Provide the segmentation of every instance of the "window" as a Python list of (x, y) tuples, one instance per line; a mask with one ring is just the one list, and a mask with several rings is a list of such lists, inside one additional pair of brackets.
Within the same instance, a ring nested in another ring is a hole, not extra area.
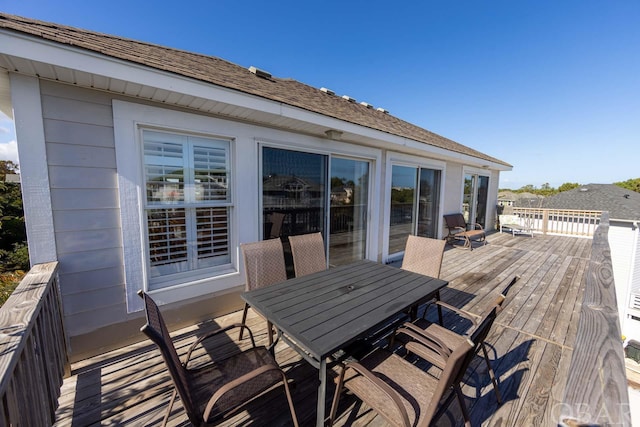
[(229, 235), (230, 202), (229, 181), (229, 141), (182, 134), (144, 129), (142, 133), (144, 186), (145, 190), (144, 217), (146, 224), (147, 258), (149, 289), (157, 289), (172, 285), (188, 272), (190, 277), (197, 273), (210, 274), (213, 267), (230, 264)]

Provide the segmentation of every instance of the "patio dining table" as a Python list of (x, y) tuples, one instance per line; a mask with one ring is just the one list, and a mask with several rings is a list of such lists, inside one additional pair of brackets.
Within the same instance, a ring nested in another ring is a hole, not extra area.
[(278, 335), (319, 371), (319, 380), (316, 425), (323, 426), (325, 422), (327, 381), (327, 361), (337, 352), (357, 340), (367, 336), (392, 320), (396, 315), (432, 298), (439, 298), (439, 291), (449, 282), (367, 260), (363, 260), (243, 293), (242, 298), (273, 324), (278, 331)]

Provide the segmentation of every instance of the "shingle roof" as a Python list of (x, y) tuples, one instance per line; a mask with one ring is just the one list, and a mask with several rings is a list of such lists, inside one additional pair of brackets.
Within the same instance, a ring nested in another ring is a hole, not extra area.
[(218, 58), (91, 31), (0, 13), (0, 28), (11, 30), (59, 43), (99, 53), (111, 57), (169, 72), (261, 97), (387, 133), (510, 167), (510, 164), (419, 127), (386, 113), (344, 99), (291, 79), (271, 78), (261, 78), (252, 73), (248, 69)]
[(625, 189), (613, 184), (589, 184), (545, 198), (542, 207), (546, 208), (557, 209), (598, 210), (604, 211), (608, 211), (610, 219), (640, 220), (640, 193)]

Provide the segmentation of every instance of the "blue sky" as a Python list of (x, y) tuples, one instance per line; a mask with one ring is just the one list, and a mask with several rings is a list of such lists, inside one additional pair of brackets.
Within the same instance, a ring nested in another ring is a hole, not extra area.
[[(64, 0), (0, 0), (1, 11), (217, 56), (246, 67), (253, 65), (280, 77), (290, 77), (313, 86), (327, 88), (386, 109), (394, 115), (512, 164), (514, 169), (501, 175), (501, 188), (548, 184), (556, 187), (565, 182), (607, 183), (640, 177), (638, 153), (640, 138), (640, 1), (632, 0), (440, 1), (279, 1), (275, 2), (219, 0), (150, 3), (139, 1), (80, 2)], [(7, 158), (13, 138), (9, 121), (0, 118), (0, 158)]]

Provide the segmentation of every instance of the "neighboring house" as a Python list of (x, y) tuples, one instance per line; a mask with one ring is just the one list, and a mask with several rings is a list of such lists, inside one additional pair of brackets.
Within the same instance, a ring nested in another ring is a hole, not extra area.
[(556, 209), (597, 210), (609, 212), (610, 226), (608, 235), (611, 253), (622, 334), (640, 341), (640, 242), (638, 226), (640, 222), (640, 193), (625, 189), (613, 184), (589, 184), (545, 198), (542, 203), (542, 208)]
[[(466, 216), (493, 228), (500, 172), (513, 169), (509, 164), (404, 121), (379, 108), (292, 80), (278, 78), (254, 67), (244, 68), (221, 59), (55, 24), (0, 13), (0, 108), (15, 119), (31, 262), (59, 261), (59, 280), (73, 361), (142, 338), (138, 330), (143, 321), (137, 290), (146, 289), (161, 304), (170, 324), (177, 327), (239, 309), (244, 280), (239, 245), (269, 237), (322, 231), (327, 247), (328, 262), (333, 265), (363, 258), (384, 262), (401, 255), (408, 232), (440, 238), (444, 230), (442, 215), (466, 209)], [(354, 183), (350, 194), (331, 196), (331, 182)], [(392, 187), (404, 189), (392, 200)]]

